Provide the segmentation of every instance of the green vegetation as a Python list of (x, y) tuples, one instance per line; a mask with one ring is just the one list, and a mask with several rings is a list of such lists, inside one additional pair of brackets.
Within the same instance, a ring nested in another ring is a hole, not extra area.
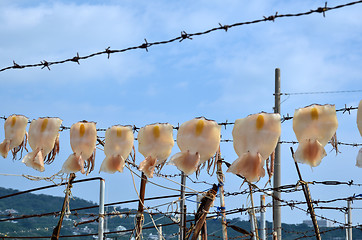
[[(63, 198), (40, 194), (40, 195), (28, 193), (0, 200), (0, 238), (3, 236), (28, 236), (32, 237), (41, 236), (50, 236), (59, 219), (59, 215), (54, 215), (21, 219), (10, 220), (23, 215), (39, 214), (60, 211), (63, 203)], [(99, 207), (94, 208), (80, 211), (64, 219), (61, 231), (61, 235), (68, 235), (97, 233), (98, 229), (98, 224), (96, 221), (85, 224), (74, 226), (75, 223), (96, 219)], [(122, 213), (131, 213), (118, 216), (107, 217), (107, 223), (108, 231), (117, 231), (127, 229), (134, 229), (134, 224), (135, 210), (124, 208), (111, 209)], [(314, 232), (312, 228), (304, 224), (283, 224), (283, 239), (293, 239), (301, 237), (305, 235), (312, 236)], [(209, 239), (220, 239), (221, 235), (221, 225), (219, 219), (207, 220)], [(178, 239), (178, 225), (172, 225), (168, 226), (164, 226), (162, 230), (166, 239)], [(70, 203), (72, 209), (90, 206), (96, 206), (96, 204), (88, 201), (77, 198), (73, 198)], [(339, 229), (323, 234), (323, 239), (344, 239), (345, 234), (344, 230)], [(229, 224), (250, 231), (250, 224), (246, 221), (242, 221), (238, 218), (228, 219)], [(143, 230), (144, 239), (156, 239), (157, 233), (154, 228), (148, 229)], [(130, 232), (125, 233), (115, 233), (108, 235), (109, 239), (116, 239), (121, 240), (130, 238)], [(168, 224), (173, 222), (170, 218), (155, 214), (152, 218), (157, 219), (157, 224)], [(3, 196), (18, 192), (17, 190), (0, 188), (0, 196)], [(242, 235), (230, 227), (228, 227), (228, 234), (230, 238), (236, 237)], [(362, 239), (362, 231), (358, 229), (353, 229), (353, 235), (354, 239)], [(152, 227), (151, 219), (145, 213), (145, 227)], [(88, 237), (72, 237), (63, 239), (94, 239), (90, 236)], [(267, 226), (269, 233), (272, 228), (272, 224), (268, 221)], [(333, 228), (321, 228), (321, 232), (328, 230), (333, 230)], [(303, 238), (306, 239), (315, 239), (315, 237)], [(191, 215), (186, 219), (193, 219)], [(1, 221), (3, 219), (10, 219), (7, 221)]]

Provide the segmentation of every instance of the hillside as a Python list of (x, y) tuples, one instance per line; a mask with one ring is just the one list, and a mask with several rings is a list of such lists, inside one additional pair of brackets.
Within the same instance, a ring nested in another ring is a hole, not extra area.
[[(33, 237), (38, 236), (50, 236), (59, 218), (57, 215), (19, 219), (13, 219), (23, 215), (27, 215), (60, 211), (63, 202), (63, 198), (40, 194), (34, 194), (28, 193), (0, 200), (0, 236), (29, 236)], [(77, 211), (77, 214), (65, 218), (61, 232), (61, 235), (71, 235), (80, 234), (97, 233), (98, 224), (96, 221), (76, 226), (73, 224), (94, 219), (98, 211), (98, 207), (82, 211)], [(134, 228), (134, 210), (123, 208), (117, 208), (113, 210), (120, 212), (129, 212), (132, 214), (122, 214), (121, 216), (107, 217), (107, 225), (108, 231), (116, 231)], [(283, 224), (283, 239), (294, 239), (303, 236), (304, 231), (308, 235), (313, 235), (313, 229), (304, 224)], [(209, 239), (218, 239), (221, 235), (221, 228), (219, 219), (207, 220)], [(178, 225), (172, 225), (163, 227), (163, 232), (166, 239), (177, 239)], [(93, 203), (79, 198), (73, 198), (71, 201), (71, 209), (97, 205)], [(323, 235), (323, 239), (344, 239), (345, 230), (335, 230), (327, 233)], [(238, 218), (228, 219), (229, 225), (233, 225), (244, 229), (250, 232), (250, 224), (246, 221), (242, 221)], [(144, 239), (155, 239), (157, 232), (153, 229), (143, 229)], [(122, 234), (116, 234), (108, 235), (109, 239), (129, 239), (129, 232)], [(17, 192), (17, 190), (0, 188), (0, 197)], [(157, 224), (162, 224), (173, 223), (169, 218), (165, 217), (157, 220)], [(239, 236), (239, 233), (231, 228), (228, 228), (228, 234), (230, 238)], [(353, 233), (354, 239), (362, 239), (362, 231), (354, 229)], [(91, 236), (87, 237), (74, 237), (66, 239), (94, 239)], [(152, 222), (147, 215), (145, 217), (145, 224)], [(272, 229), (272, 224), (268, 222), (267, 225), (268, 229)], [(154, 215), (154, 219), (158, 219), (162, 215)], [(327, 228), (321, 228), (321, 231), (328, 230)], [(187, 217), (192, 220), (192, 215)], [(147, 227), (152, 226), (152, 224), (148, 224)], [(315, 239), (313, 238), (303, 238), (306, 239)], [(8, 219), (8, 221), (3, 220)]]

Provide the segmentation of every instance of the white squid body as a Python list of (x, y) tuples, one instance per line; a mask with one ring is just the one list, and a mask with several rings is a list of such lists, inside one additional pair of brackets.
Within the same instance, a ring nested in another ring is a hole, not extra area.
[(24, 141), (24, 137), (26, 134), (26, 127), (28, 122), (28, 118), (24, 116), (20, 115), (10, 115), (6, 120), (4, 125), (5, 135), (5, 139), (0, 145), (0, 151), (1, 155), (5, 158), (7, 157), (9, 151), (22, 145), (23, 141)]
[(145, 157), (145, 160), (141, 162), (139, 168), (147, 177), (152, 178), (155, 167), (156, 166), (165, 162), (171, 153), (172, 149), (174, 145), (173, 132), (173, 126), (168, 123), (158, 123), (154, 124), (147, 125), (139, 130), (137, 138), (139, 143), (138, 148), (139, 152)]
[(326, 153), (324, 149), (325, 146), (335, 133), (338, 127), (338, 123), (336, 115), (335, 106), (327, 104), (325, 105), (312, 105), (304, 108), (296, 109), (293, 119), (293, 129), (299, 144), (298, 148), (295, 154), (295, 159), (299, 162), (308, 164), (312, 167), (318, 166), (321, 162), (322, 158), (326, 156)]
[(182, 124), (179, 128), (177, 135), (177, 144), (181, 151), (182, 152), (177, 153), (171, 157), (170, 163), (176, 166), (179, 170), (184, 172), (187, 176), (193, 173), (197, 170), (198, 165), (205, 162), (215, 155), (219, 147), (220, 141), (220, 137), (221, 127), (216, 122), (212, 120), (208, 120), (204, 118), (196, 118)]
[[(362, 135), (362, 100), (361, 100), (358, 107), (357, 116), (357, 126), (359, 130), (361, 137)], [(362, 148), (361, 148), (358, 153), (356, 161), (356, 166), (362, 168)]]
[(236, 174), (243, 176), (250, 182), (258, 181), (260, 178), (265, 176), (264, 163), (267, 158), (272, 154), (278, 142), (281, 132), (281, 122), (279, 114), (260, 113), (247, 116), (246, 118), (236, 120), (232, 133), (233, 137), (233, 143), (235, 151), (239, 157), (230, 166), (227, 171)]
[(70, 142), (73, 152), (64, 163), (61, 171), (65, 173), (75, 173), (79, 171), (83, 174), (86, 173), (84, 168), (87, 167), (87, 175), (92, 171), (94, 167), (94, 163), (96, 144), (97, 138), (96, 123), (83, 121), (72, 125), (70, 131)]
[(22, 162), (28, 166), (33, 168), (41, 172), (45, 170), (44, 165), (44, 160), (47, 155), (54, 151), (53, 158), (59, 150), (59, 129), (61, 125), (62, 120), (58, 118), (39, 118), (36, 120), (32, 120), (29, 127), (29, 144), (33, 151), (28, 153), (23, 159)]
[(105, 139), (104, 152), (106, 157), (103, 161), (101, 166), (100, 171), (111, 173), (115, 173), (117, 171), (122, 172), (125, 165), (125, 161), (132, 151), (134, 139), (134, 135), (131, 127), (127, 126), (123, 126), (117, 125), (107, 129), (105, 135)]

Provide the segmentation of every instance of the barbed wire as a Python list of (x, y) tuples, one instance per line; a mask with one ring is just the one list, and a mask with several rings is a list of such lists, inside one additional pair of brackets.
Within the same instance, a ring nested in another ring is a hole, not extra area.
[[(350, 146), (355, 147), (362, 146), (362, 143), (348, 143), (339, 141), (335, 144), (339, 145)], [(284, 141), (279, 141), (280, 144), (297, 144), (300, 142), (296, 141), (286, 141), (282, 140)], [(329, 141), (328, 143), (330, 143)]]
[[(347, 112), (349, 113), (353, 110), (358, 110), (358, 107), (352, 107), (354, 106), (347, 107), (346, 103), (344, 107), (336, 110), (336, 112), (342, 112), (343, 114)], [(225, 122), (218, 122), (218, 125), (222, 126), (226, 129), (227, 126), (236, 124), (234, 123), (236, 122), (230, 122), (227, 120), (223, 121)], [(288, 120), (294, 119), (292, 115), (291, 117), (288, 113), (286, 116), (282, 116), (281, 121), (282, 123)], [(126, 124), (123, 126), (127, 126), (131, 127), (134, 132), (137, 132), (141, 127), (135, 126), (137, 125)], [(60, 131), (66, 130), (70, 130), (71, 127), (63, 125), (60, 126)], [(104, 132), (108, 129), (106, 128), (96, 128), (97, 132)], [(172, 124), (174, 130), (178, 130), (180, 125), (180, 123), (178, 123), (175, 125)], [(4, 115), (2, 116), (0, 116), (0, 119), (6, 120), (8, 118)], [(228, 142), (233, 140), (224, 139), (226, 140), (221, 140), (224, 142)], [(29, 118), (28, 123), (31, 123), (31, 121)], [(137, 138), (134, 139), (137, 140)], [(104, 137), (99, 137), (102, 138)]]
[[(358, 107), (352, 107), (354, 106), (347, 107), (346, 103), (345, 106), (342, 108), (336, 110), (336, 112), (342, 112), (342, 114), (346, 113), (346, 111), (349, 115), (350, 114), (352, 110), (358, 110)], [(289, 113), (287, 114), (282, 116), (281, 121), (282, 123), (286, 121), (294, 119), (293, 118), (293, 116), (290, 116)]]
[[(353, 110), (357, 110), (358, 108), (359, 107), (354, 107), (350, 106), (348, 108), (346, 104), (345, 107), (339, 109), (335, 111), (338, 112), (342, 112), (343, 114), (347, 112), (349, 113)], [(334, 144), (339, 145), (340, 145), (356, 147), (362, 146), (362, 143), (350, 143), (339, 141), (338, 141)], [(226, 127), (230, 125), (234, 125), (235, 123), (234, 122), (230, 122), (227, 120), (224, 122), (218, 122), (218, 125)], [(279, 141), (280, 144), (298, 144), (298, 141), (292, 141), (282, 140), (284, 141)], [(288, 120), (290, 120), (294, 118), (288, 114), (286, 115), (288, 116), (284, 116), (280, 119), (282, 123)], [(170, 177), (176, 177), (181, 176), (181, 174), (163, 175), (165, 174), (158, 173), (159, 176)], [(234, 139), (222, 139), (221, 137), (220, 142), (223, 143), (232, 143)], [(134, 132), (136, 132), (141, 128), (134, 125), (124, 125), (126, 126), (130, 126)], [(60, 125), (60, 131), (66, 130), (70, 130), (69, 126)], [(104, 128), (97, 128), (96, 131), (99, 132), (104, 132), (108, 129)], [(177, 126), (173, 125), (173, 130), (178, 130), (180, 125), (178, 122)], [(104, 143), (102, 139), (105, 137), (99, 136), (98, 137), (98, 142)], [(8, 118), (4, 116), (0, 116), (0, 119), (6, 120)], [(136, 142), (137, 141), (137, 137), (135, 137)], [(31, 123), (30, 119), (28, 122)], [(176, 139), (173, 140), (176, 142)]]
[[(324, 234), (330, 232), (338, 230), (341, 230), (347, 228), (353, 228), (360, 229), (361, 227), (361, 225), (356, 225), (354, 226), (341, 226), (326, 230), (322, 231), (320, 231), (320, 234)], [(305, 235), (301, 237), (296, 238), (295, 240), (307, 238), (315, 237), (315, 234), (311, 235)]]
[(302, 95), (319, 94), (330, 94), (343, 93), (347, 93), (362, 92), (362, 90), (344, 90), (340, 91), (328, 91), (306, 92), (302, 92), (286, 93), (281, 93), (278, 95)]
[(355, 1), (343, 4), (332, 7), (328, 7), (326, 1), (325, 6), (312, 10), (304, 12), (296, 13), (280, 14), (277, 12), (273, 15), (250, 21), (243, 22), (239, 22), (227, 25), (223, 25), (219, 22), (219, 26), (204, 31), (192, 33), (188, 33), (182, 30), (180, 35), (171, 39), (167, 40), (152, 42), (148, 42), (145, 37), (144, 42), (140, 45), (125, 48), (121, 49), (111, 49), (111, 47), (104, 48), (105, 50), (97, 52), (82, 56), (77, 52), (76, 56), (64, 60), (54, 61), (49, 61), (43, 60), (38, 63), (21, 65), (17, 63), (13, 59), (13, 65), (0, 69), (0, 72), (11, 69), (19, 69), (39, 67), (43, 69), (45, 68), (49, 70), (51, 66), (55, 65), (62, 64), (69, 62), (80, 64), (80, 60), (83, 60), (101, 55), (106, 55), (109, 60), (111, 54), (127, 52), (128, 51), (140, 49), (148, 51), (149, 48), (153, 46), (169, 44), (169, 43), (178, 42), (180, 43), (187, 39), (191, 40), (195, 37), (205, 35), (217, 31), (222, 30), (226, 32), (230, 29), (236, 27), (264, 22), (275, 22), (276, 19), (281, 18), (286, 18), (304, 16), (316, 13), (322, 13), (324, 18), (326, 12), (329, 11), (346, 7), (362, 3), (362, 1)]

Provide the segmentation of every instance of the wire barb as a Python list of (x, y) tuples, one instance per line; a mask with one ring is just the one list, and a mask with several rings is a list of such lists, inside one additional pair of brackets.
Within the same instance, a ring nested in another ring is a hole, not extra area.
[(145, 44), (144, 42), (140, 47), (140, 48), (144, 48), (146, 51), (147, 53), (148, 51), (148, 47), (152, 46), (151, 45), (151, 44), (147, 42), (146, 38), (143, 40), (145, 40)]
[(49, 71), (51, 70), (49, 66), (49, 62), (46, 61), (46, 60), (42, 60), (44, 61), (41, 61), (41, 63), (43, 66), (41, 69), (47, 68)]
[(181, 33), (181, 39), (178, 41), (181, 42), (186, 39), (188, 39), (192, 40), (191, 36), (190, 38), (191, 35), (186, 33), (187, 32), (183, 31)]
[(273, 23), (278, 16), (278, 12), (276, 12), (275, 15), (272, 15), (268, 17), (263, 16), (264, 20), (267, 21), (273, 21)]
[(70, 60), (79, 64), (77, 65), (80, 65), (79, 61), (80, 57), (78, 52), (77, 51), (77, 55)]
[(105, 49), (105, 53), (107, 53), (107, 59), (111, 58), (110, 57), (110, 54), (114, 52), (111, 50), (110, 51), (110, 46)]
[(220, 28), (225, 30), (225, 32), (227, 32), (229, 28), (229, 25), (222, 25), (220, 22), (219, 24)]
[(327, 2), (325, 2), (325, 6), (324, 7), (320, 7), (316, 10), (315, 11), (319, 13), (323, 13), (323, 17), (325, 17), (325, 13), (328, 9), (329, 10), (327, 6)]

